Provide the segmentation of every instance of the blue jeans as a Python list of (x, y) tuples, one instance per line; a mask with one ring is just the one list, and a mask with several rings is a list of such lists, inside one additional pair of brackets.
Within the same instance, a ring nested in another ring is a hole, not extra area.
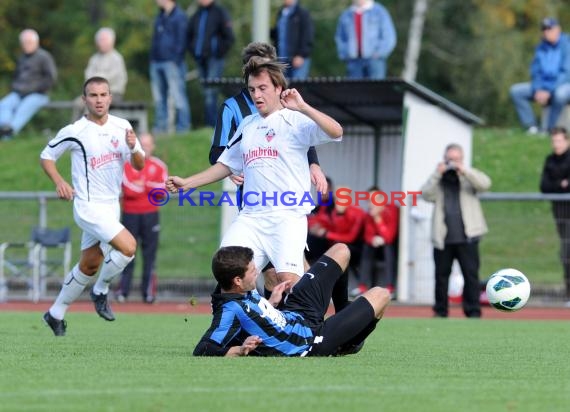
[(286, 71), (285, 74), (286, 77), (293, 80), (302, 80), (307, 78), (309, 74), (311, 63), (311, 58), (305, 58), (303, 65), (297, 68), (293, 68), (291, 64), (292, 64), (291, 60), (285, 60), (284, 62), (288, 64), (289, 66)]
[(186, 88), (186, 67), (185, 63), (178, 63), (171, 61), (161, 62), (151, 61), (150, 66), (150, 75), (152, 95), (155, 107), (155, 116), (154, 131), (159, 133), (168, 132), (168, 96), (172, 97), (176, 109), (175, 126), (177, 132), (184, 132), (190, 130), (191, 126), (191, 117)]
[(22, 98), (17, 92), (11, 92), (0, 101), (0, 126), (9, 126), (13, 129), (13, 133), (17, 134), (38, 111), (49, 102), (49, 95), (38, 93), (32, 93)]
[[(511, 86), (510, 91), (511, 98), (514, 104), (521, 124), (526, 129), (532, 126), (537, 126), (537, 120), (532, 108), (531, 104), (534, 100), (531, 83), (518, 83)], [(559, 117), (566, 104), (570, 103), (570, 83), (564, 83), (555, 89), (551, 96), (549, 103), (550, 109), (548, 119), (547, 129), (550, 130), (555, 127)]]
[(383, 79), (386, 77), (387, 63), (386, 59), (375, 59), (371, 58), (369, 59), (360, 58), (356, 59), (350, 59), (346, 61), (347, 73), (348, 78), (352, 78), (356, 79), (360, 78), (373, 79)]
[[(207, 126), (215, 127), (217, 118), (218, 104), (218, 95), (219, 91), (217, 87), (203, 86), (205, 114), (205, 122)], [(201, 79), (206, 80), (221, 78), (224, 70), (224, 59), (220, 58), (210, 57), (210, 58), (201, 59), (197, 63)]]

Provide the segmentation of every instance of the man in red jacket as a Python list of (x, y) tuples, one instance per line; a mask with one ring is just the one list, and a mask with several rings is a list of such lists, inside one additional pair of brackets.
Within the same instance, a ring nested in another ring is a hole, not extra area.
[[(155, 299), (156, 285), (155, 262), (160, 230), (158, 205), (149, 202), (149, 193), (154, 189), (164, 189), (164, 183), (168, 176), (167, 166), (157, 157), (152, 156), (155, 147), (153, 135), (143, 134), (140, 138), (141, 145), (145, 153), (146, 160), (144, 169), (137, 171), (130, 164), (125, 165), (122, 187), (123, 192), (122, 211), (122, 223), (141, 244), (143, 256), (143, 264), (141, 290), (143, 302), (153, 303)], [(130, 292), (135, 263), (134, 259), (124, 270), (121, 277), (119, 289), (116, 293), (117, 299), (120, 303), (126, 300)]]

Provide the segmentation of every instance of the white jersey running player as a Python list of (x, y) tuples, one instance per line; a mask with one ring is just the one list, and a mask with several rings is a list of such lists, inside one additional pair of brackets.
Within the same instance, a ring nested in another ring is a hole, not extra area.
[[(109, 114), (109, 109), (112, 99), (108, 81), (101, 77), (93, 77), (84, 82), (83, 97), (88, 113), (76, 122), (65, 127), (49, 142), (40, 155), (42, 167), (55, 185), (59, 198), (73, 201), (74, 220), (82, 230), (81, 258), (66, 277), (60, 292), (53, 305), (44, 315), (44, 319), (56, 336), (64, 336), (66, 331), (65, 313), (72, 302), (78, 298), (101, 265), (101, 270), (91, 292), (91, 296), (98, 314), (106, 320), (111, 321), (115, 319), (107, 300), (110, 282), (121, 272), (134, 257), (136, 249), (136, 240), (120, 222), (120, 205), (119, 200), (124, 164), (129, 160), (135, 169), (140, 170), (144, 167), (144, 152), (129, 122)], [(72, 167), (72, 186), (61, 176), (55, 163), (66, 151), (70, 151)]]
[(310, 146), (341, 140), (343, 130), (338, 122), (306, 103), (296, 89), (288, 89), (283, 74), (283, 67), (280, 63), (253, 56), (244, 67), (244, 79), (259, 113), (244, 119), (216, 164), (202, 172), (187, 178), (172, 176), (168, 178), (166, 187), (173, 192), (199, 187), (222, 179), (232, 174), (244, 173), (244, 207), (223, 237), (221, 246), (244, 246), (253, 249), (255, 266), (260, 271), (270, 260), (275, 267), (279, 281), (289, 280), (292, 286), (303, 273), (303, 251), (306, 243), (307, 229), (306, 216), (314, 206), (309, 201), (299, 205), (300, 201), (310, 190), (310, 178), (306, 155)]

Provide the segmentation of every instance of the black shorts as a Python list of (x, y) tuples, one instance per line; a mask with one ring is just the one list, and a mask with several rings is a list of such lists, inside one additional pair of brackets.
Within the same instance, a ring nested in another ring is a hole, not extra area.
[(324, 255), (316, 261), (293, 287), (291, 292), (287, 296), (282, 310), (287, 310), (300, 313), (308, 321), (312, 328), (317, 329), (322, 323), (330, 303), (333, 288), (336, 282), (343, 272), (340, 266), (330, 257)]
[(326, 319), (315, 333), (315, 338), (307, 356), (329, 356), (337, 354), (340, 348), (344, 345), (348, 343), (356, 344), (362, 342), (374, 330), (377, 320), (372, 305), (363, 297), (359, 297), (349, 305), (334, 315)]
[(303, 315), (315, 334), (314, 342), (307, 356), (328, 356), (336, 354), (340, 346), (352, 340), (368, 327), (376, 322), (374, 310), (370, 303), (362, 296), (336, 314), (324, 320), (325, 315), (329, 307), (333, 288), (336, 282), (343, 273), (341, 267), (331, 258), (327, 256), (321, 256), (311, 267), (296, 284), (291, 292), (286, 298), (283, 310), (295, 311)]

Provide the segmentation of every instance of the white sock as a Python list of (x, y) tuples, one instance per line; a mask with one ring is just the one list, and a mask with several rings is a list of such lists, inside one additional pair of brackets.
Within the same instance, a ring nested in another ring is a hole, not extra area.
[(64, 280), (62, 287), (59, 294), (54, 303), (49, 310), (52, 317), (59, 320), (63, 319), (70, 304), (76, 300), (81, 294), (90, 281), (92, 277), (82, 273), (79, 268), (77, 263), (68, 274)]
[(93, 292), (97, 295), (102, 294), (108, 294), (109, 290), (109, 285), (114, 278), (121, 273), (128, 264), (130, 262), (134, 259), (134, 255), (130, 257), (124, 255), (120, 252), (114, 249), (106, 256), (103, 264), (96, 282), (93, 288)]

